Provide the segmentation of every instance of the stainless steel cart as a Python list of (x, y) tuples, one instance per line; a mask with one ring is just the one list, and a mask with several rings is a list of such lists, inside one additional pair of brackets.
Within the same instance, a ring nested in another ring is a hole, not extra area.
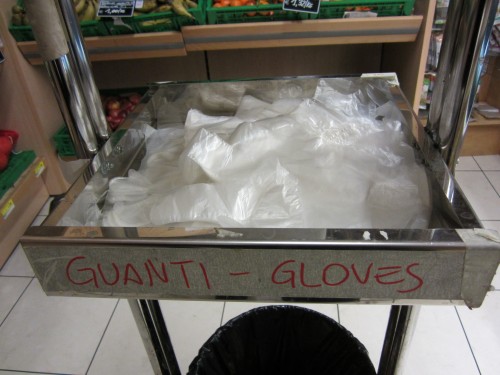
[[(179, 370), (157, 299), (257, 300), (278, 302), (380, 303), (393, 305), (378, 374), (394, 374), (406, 337), (406, 329), (411, 320), (414, 306), (429, 304), (465, 304), (471, 308), (480, 307), (500, 262), (500, 246), (498, 233), (483, 229), (441, 156), (415, 116), (397, 84), (386, 79), (369, 77), (323, 78), (328, 81), (345, 80), (361, 85), (372, 84), (376, 94), (388, 98), (400, 111), (403, 130), (414, 150), (416, 163), (425, 167), (432, 205), (428, 229), (385, 228), (215, 228), (149, 227), (59, 226), (60, 220), (72, 210), (78, 214), (87, 208), (86, 197), (91, 196), (97, 207), (103, 207), (110, 180), (138, 167), (145, 153), (146, 126), (167, 126), (184, 122), (188, 109), (203, 106), (202, 92), (208, 87), (227, 102), (223, 112), (228, 114), (245, 93), (275, 97), (294, 90), (282, 90), (292, 84), (302, 89), (300, 96), (307, 98), (316, 88), (319, 78), (305, 77), (292, 79), (198, 83), (167, 83), (153, 86), (122, 129), (120, 141), (113, 136), (42, 225), (30, 228), (22, 239), (22, 245), (45, 292), (50, 295), (128, 298), (139, 327), (149, 335), (143, 335), (156, 373), (178, 374)], [(341, 277), (329, 278), (334, 268), (342, 272)]]

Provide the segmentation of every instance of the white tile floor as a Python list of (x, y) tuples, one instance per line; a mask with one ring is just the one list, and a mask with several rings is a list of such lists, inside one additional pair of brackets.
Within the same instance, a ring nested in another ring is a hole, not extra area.
[[(87, 374), (91, 375), (110, 374), (152, 374), (152, 370), (127, 303), (123, 300), (61, 297), (46, 297), (32, 271), (22, 249), (18, 246), (6, 265), (0, 271), (0, 375), (29, 374)], [(498, 375), (500, 367), (500, 277), (498, 273), (493, 282), (494, 290), (489, 292), (482, 307), (473, 311), (461, 306), (425, 306), (421, 308), (418, 322), (405, 364), (404, 375), (418, 375), (449, 374), (458, 375)], [(161, 305), (164, 312), (183, 374), (199, 348), (216, 329), (233, 317), (257, 305), (248, 303), (200, 302), (184, 302), (162, 301)], [(457, 179), (485, 227), (500, 231), (500, 155), (461, 158), (456, 173)], [(336, 319), (364, 343), (377, 368), (389, 306), (331, 305), (306, 305)], [(36, 226), (48, 213), (48, 204), (34, 223)]]

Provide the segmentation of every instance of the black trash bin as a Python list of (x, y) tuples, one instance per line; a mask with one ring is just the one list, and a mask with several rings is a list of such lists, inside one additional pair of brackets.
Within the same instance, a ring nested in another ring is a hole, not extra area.
[(332, 319), (316, 311), (294, 306), (269, 306), (251, 310), (231, 320), (215, 332), (200, 349), (198, 355), (190, 365), (188, 375), (294, 375), (375, 375), (376, 372), (365, 348), (350, 332)]

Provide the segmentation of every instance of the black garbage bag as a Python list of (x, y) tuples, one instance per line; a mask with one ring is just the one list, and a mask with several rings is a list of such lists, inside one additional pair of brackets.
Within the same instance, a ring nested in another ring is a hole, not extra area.
[(198, 355), (190, 365), (188, 375), (294, 375), (375, 375), (376, 372), (365, 348), (350, 332), (332, 319), (316, 311), (294, 306), (269, 306), (251, 310), (231, 320), (217, 330), (200, 349)]

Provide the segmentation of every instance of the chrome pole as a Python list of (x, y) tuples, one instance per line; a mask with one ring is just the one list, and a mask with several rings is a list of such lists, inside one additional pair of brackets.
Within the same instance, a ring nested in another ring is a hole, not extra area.
[(404, 359), (415, 328), (418, 317), (420, 306), (405, 306), (393, 305), (391, 308), (379, 366), (377, 373), (379, 375), (395, 375), (404, 374)]
[(24, 3), (41, 56), (48, 71), (56, 98), (64, 120), (68, 128), (75, 147), (77, 158), (88, 159), (97, 153), (98, 145), (78, 82), (78, 78), (75, 74), (72, 66), (67, 43), (59, 18), (55, 4), (53, 0), (25, 0)]
[(97, 153), (98, 149), (98, 145), (88, 115), (81, 92), (75, 84), (75, 79), (74, 72), (71, 68), (71, 62), (68, 55), (63, 55), (58, 58), (50, 61), (46, 61), (45, 65), (51, 79), (55, 95), (75, 148), (76, 156), (80, 159), (89, 159)]
[(439, 59), (437, 76), (429, 112), (427, 130), (433, 139), (436, 146), (440, 148), (443, 157), (453, 174), (463, 142), (479, 83), (480, 76), (499, 0), (451, 0), (448, 11), (445, 30)]
[(105, 141), (109, 138), (110, 134), (105, 115), (103, 109), (99, 91), (95, 83), (92, 69), (85, 45), (78, 18), (75, 9), (73, 0), (57, 0), (56, 3), (63, 22), (62, 24), (66, 31), (69, 51), (75, 70), (75, 74), (78, 78), (79, 84), (85, 99), (85, 103), (95, 133), (100, 141)]
[(170, 338), (162, 313), (158, 300), (135, 300), (129, 299), (128, 301), (137, 326), (153, 368), (155, 375), (179, 375), (181, 374)]

